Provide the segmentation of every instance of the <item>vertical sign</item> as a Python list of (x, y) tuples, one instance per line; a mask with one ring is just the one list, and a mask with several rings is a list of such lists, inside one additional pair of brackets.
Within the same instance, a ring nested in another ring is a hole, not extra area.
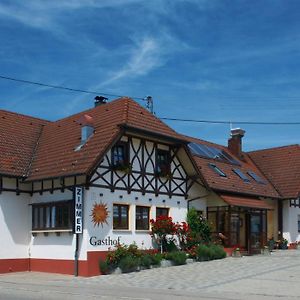
[(83, 191), (82, 187), (76, 187), (75, 192), (75, 234), (82, 233), (83, 229), (83, 200), (82, 202), (83, 196)]

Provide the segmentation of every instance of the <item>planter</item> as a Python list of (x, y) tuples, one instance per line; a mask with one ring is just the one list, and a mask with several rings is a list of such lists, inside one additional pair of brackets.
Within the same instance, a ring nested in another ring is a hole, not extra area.
[(173, 262), (172, 261), (163, 259), (160, 264), (161, 267), (164, 268), (174, 266)]
[(266, 247), (261, 249), (261, 254), (264, 255), (271, 255), (271, 251), (270, 251), (269, 247)]
[(242, 255), (240, 251), (233, 251), (232, 253), (232, 257), (238, 258), (242, 257)]

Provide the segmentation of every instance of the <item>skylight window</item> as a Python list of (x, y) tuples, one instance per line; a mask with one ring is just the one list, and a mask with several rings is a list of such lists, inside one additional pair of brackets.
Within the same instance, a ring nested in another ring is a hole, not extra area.
[(237, 174), (244, 182), (250, 182), (250, 180), (247, 175), (246, 175), (239, 169), (233, 169), (233, 172)]
[(262, 184), (266, 184), (266, 182), (260, 177), (255, 173), (252, 171), (248, 171), (247, 173), (258, 183)]
[(222, 177), (227, 177), (225, 173), (214, 164), (210, 163), (209, 164), (209, 165), (216, 173)]
[(194, 155), (197, 155), (206, 158), (214, 159), (220, 161), (229, 163), (237, 165), (239, 165), (239, 162), (233, 158), (233, 157), (223, 150), (218, 148), (202, 144), (192, 142), (188, 144), (189, 148)]

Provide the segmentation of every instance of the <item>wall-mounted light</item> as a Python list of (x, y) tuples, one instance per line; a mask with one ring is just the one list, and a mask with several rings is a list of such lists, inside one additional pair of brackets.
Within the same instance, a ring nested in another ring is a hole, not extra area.
[(138, 197), (135, 197), (135, 200), (138, 200)]
[(149, 202), (153, 201), (152, 200), (152, 198), (149, 198)]
[(118, 197), (121, 199), (124, 197), (121, 195)]
[(102, 197), (103, 197), (103, 193), (100, 193), (99, 196)]
[(177, 201), (178, 206), (180, 203), (180, 201)]
[(165, 199), (161, 201), (164, 203), (167, 201)]

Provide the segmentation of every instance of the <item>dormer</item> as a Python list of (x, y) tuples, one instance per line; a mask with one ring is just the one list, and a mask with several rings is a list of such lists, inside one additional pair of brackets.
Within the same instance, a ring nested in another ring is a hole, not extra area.
[(82, 115), (78, 121), (77, 121), (81, 127), (81, 141), (80, 145), (74, 150), (76, 151), (80, 150), (90, 137), (93, 135), (94, 131), (93, 118), (87, 114), (83, 114), (85, 115)]

